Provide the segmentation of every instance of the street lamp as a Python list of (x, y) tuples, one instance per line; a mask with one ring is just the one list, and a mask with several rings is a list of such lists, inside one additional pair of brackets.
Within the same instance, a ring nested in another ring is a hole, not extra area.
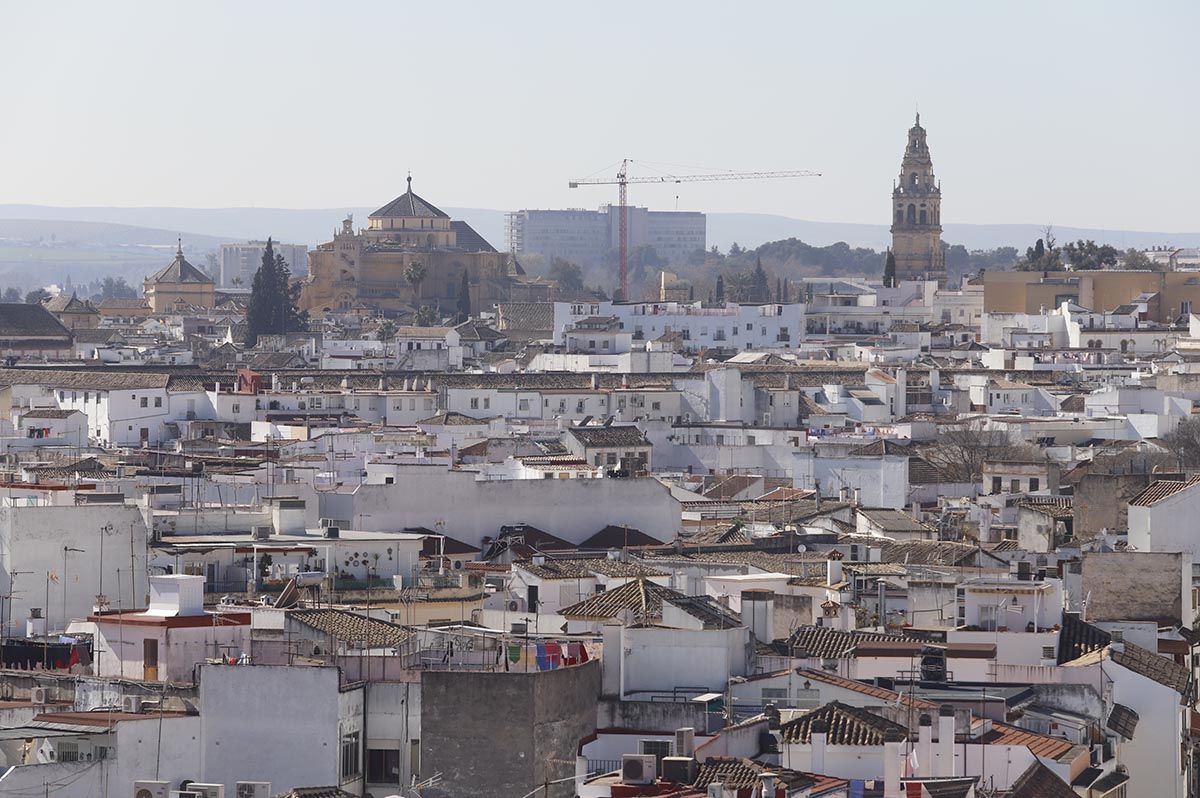
[(67, 608), (67, 590), (68, 586), (67, 571), (67, 553), (85, 553), (84, 549), (64, 545), (63, 550), (63, 575), (62, 579), (63, 595), (63, 631), (66, 632), (69, 621), (69, 614)]

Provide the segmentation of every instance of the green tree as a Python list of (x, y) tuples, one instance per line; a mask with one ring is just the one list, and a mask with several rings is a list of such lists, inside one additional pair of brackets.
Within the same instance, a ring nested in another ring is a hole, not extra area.
[(1120, 254), (1112, 245), (1099, 245), (1093, 240), (1080, 240), (1076, 242), (1069, 243), (1063, 248), (1067, 261), (1073, 270), (1095, 270), (1111, 268), (1117, 265)]
[(1027, 248), (1025, 259), (1017, 264), (1017, 269), (1024, 271), (1064, 271), (1060, 250), (1055, 247), (1051, 229), (1047, 226), (1045, 237), (1037, 239), (1033, 247)]
[(1145, 270), (1156, 271), (1165, 270), (1165, 267), (1150, 258), (1143, 252), (1135, 248), (1130, 248), (1124, 254), (1122, 258), (1122, 268), (1130, 270)]
[(261, 335), (282, 334), (303, 330), (307, 323), (307, 313), (299, 311), (297, 304), (300, 290), (299, 284), (291, 282), (291, 274), (282, 256), (274, 252), (272, 239), (268, 238), (260, 266), (254, 276), (246, 317), (247, 330), (245, 340), (246, 346), (254, 346)]
[(723, 275), (718, 275), (716, 281), (715, 300), (717, 304), (723, 304), (725, 301), (725, 285)]
[(397, 333), (397, 326), (392, 320), (388, 319), (379, 324), (376, 331), (376, 337), (378, 341), (386, 343), (394, 339)]
[(5, 303), (20, 303), (22, 300), (22, 295), (20, 289), (14, 287), (10, 287), (4, 290), (3, 299)]
[(114, 278), (110, 276), (104, 278), (101, 284), (101, 288), (100, 295), (101, 299), (130, 299), (135, 298), (139, 295), (136, 290), (127, 284), (124, 278)]
[(38, 288), (28, 292), (25, 296), (25, 304), (39, 304), (51, 298), (50, 293), (43, 288)]
[(415, 298), (419, 301), (421, 297), (421, 286), (427, 276), (427, 271), (425, 266), (419, 261), (412, 261), (405, 270), (404, 275), (405, 279), (413, 289)]
[(458, 320), (460, 323), (467, 321), (471, 315), (470, 287), (468, 274), (466, 270), (463, 271), (457, 301)]
[(425, 327), (433, 326), (437, 319), (435, 309), (431, 306), (427, 305), (423, 305), (417, 310), (416, 317), (416, 326)]
[(896, 275), (896, 263), (894, 254), (889, 248), (886, 254), (883, 278), (883, 286), (890, 288), (895, 287)]
[(584, 288), (583, 272), (579, 266), (574, 263), (561, 258), (557, 257), (552, 259), (548, 273), (549, 277), (556, 282), (560, 291), (568, 294), (582, 292)]
[(734, 258), (738, 257), (746, 251), (735, 242), (733, 242), (729, 249), (729, 257)]
[(770, 289), (768, 277), (762, 265), (761, 256), (757, 256), (755, 268), (752, 278), (752, 295), (750, 301), (759, 302), (768, 302), (770, 299)]

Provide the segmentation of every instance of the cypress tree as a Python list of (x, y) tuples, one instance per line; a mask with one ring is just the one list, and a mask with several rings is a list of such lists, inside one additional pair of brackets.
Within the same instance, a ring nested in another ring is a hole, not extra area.
[(890, 288), (895, 287), (896, 275), (896, 264), (894, 256), (889, 247), (886, 254), (883, 282), (884, 286)]
[(307, 314), (300, 311), (297, 306), (300, 285), (291, 285), (289, 270), (283, 256), (275, 253), (272, 239), (268, 238), (260, 266), (254, 275), (246, 319), (247, 328), (245, 342), (247, 346), (254, 346), (261, 335), (282, 334), (303, 329), (307, 321)]
[(464, 322), (471, 316), (471, 310), (468, 273), (465, 269), (462, 274), (462, 278), (457, 301), (457, 310), (460, 322)]
[(723, 304), (725, 301), (725, 289), (723, 275), (718, 275), (716, 283), (716, 294), (715, 299), (717, 304)]

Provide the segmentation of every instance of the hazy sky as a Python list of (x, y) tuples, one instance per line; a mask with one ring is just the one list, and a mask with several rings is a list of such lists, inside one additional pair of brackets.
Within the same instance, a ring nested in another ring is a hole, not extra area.
[(1017, 222), (1168, 231), (1200, 231), (1200, 46), (1200, 2), (857, 2), (853, 3), (565, 2), (378, 2), (3, 2), (0, 21), (0, 204), (340, 207), (381, 205), (402, 191), (409, 168), (417, 191), (438, 205), (494, 208), (596, 206), (616, 197), (615, 187), (567, 188), (568, 179), (599, 171), (622, 158), (680, 165), (675, 171), (814, 169), (822, 178), (631, 188), (631, 202), (678, 208), (772, 213), (815, 220), (888, 223), (890, 188), (917, 103), (944, 191), (944, 222)]

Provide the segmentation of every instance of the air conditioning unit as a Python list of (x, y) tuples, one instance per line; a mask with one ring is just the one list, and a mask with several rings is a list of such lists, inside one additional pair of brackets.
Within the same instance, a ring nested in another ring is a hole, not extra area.
[(194, 782), (188, 785), (188, 790), (197, 794), (201, 798), (224, 798), (225, 790), (224, 784), (198, 783)]
[(188, 790), (171, 790), (169, 798), (204, 798), (199, 793)]
[(170, 783), (165, 781), (135, 781), (133, 787), (133, 798), (167, 798), (170, 791)]
[(138, 696), (124, 696), (122, 700), (122, 711), (127, 713), (140, 714), (142, 711), (142, 698)]
[(691, 784), (696, 778), (698, 765), (693, 757), (664, 757), (661, 766), (663, 781), (678, 784)]
[(622, 782), (626, 784), (653, 784), (656, 780), (657, 760), (653, 754), (625, 754), (622, 759), (621, 776)]
[(694, 728), (688, 727), (677, 729), (675, 733), (674, 751), (675, 757), (690, 757), (694, 756), (695, 744), (694, 740), (695, 736), (695, 732)]
[(270, 798), (271, 782), (256, 782), (240, 781), (236, 783), (236, 798)]
[(30, 694), (30, 699), (32, 704), (37, 705), (43, 705), (47, 703), (49, 699), (49, 689), (44, 687), (32, 687)]
[(1113, 630), (1110, 634), (1111, 638), (1111, 642), (1116, 643), (1124, 643), (1123, 634), (1123, 630)]

